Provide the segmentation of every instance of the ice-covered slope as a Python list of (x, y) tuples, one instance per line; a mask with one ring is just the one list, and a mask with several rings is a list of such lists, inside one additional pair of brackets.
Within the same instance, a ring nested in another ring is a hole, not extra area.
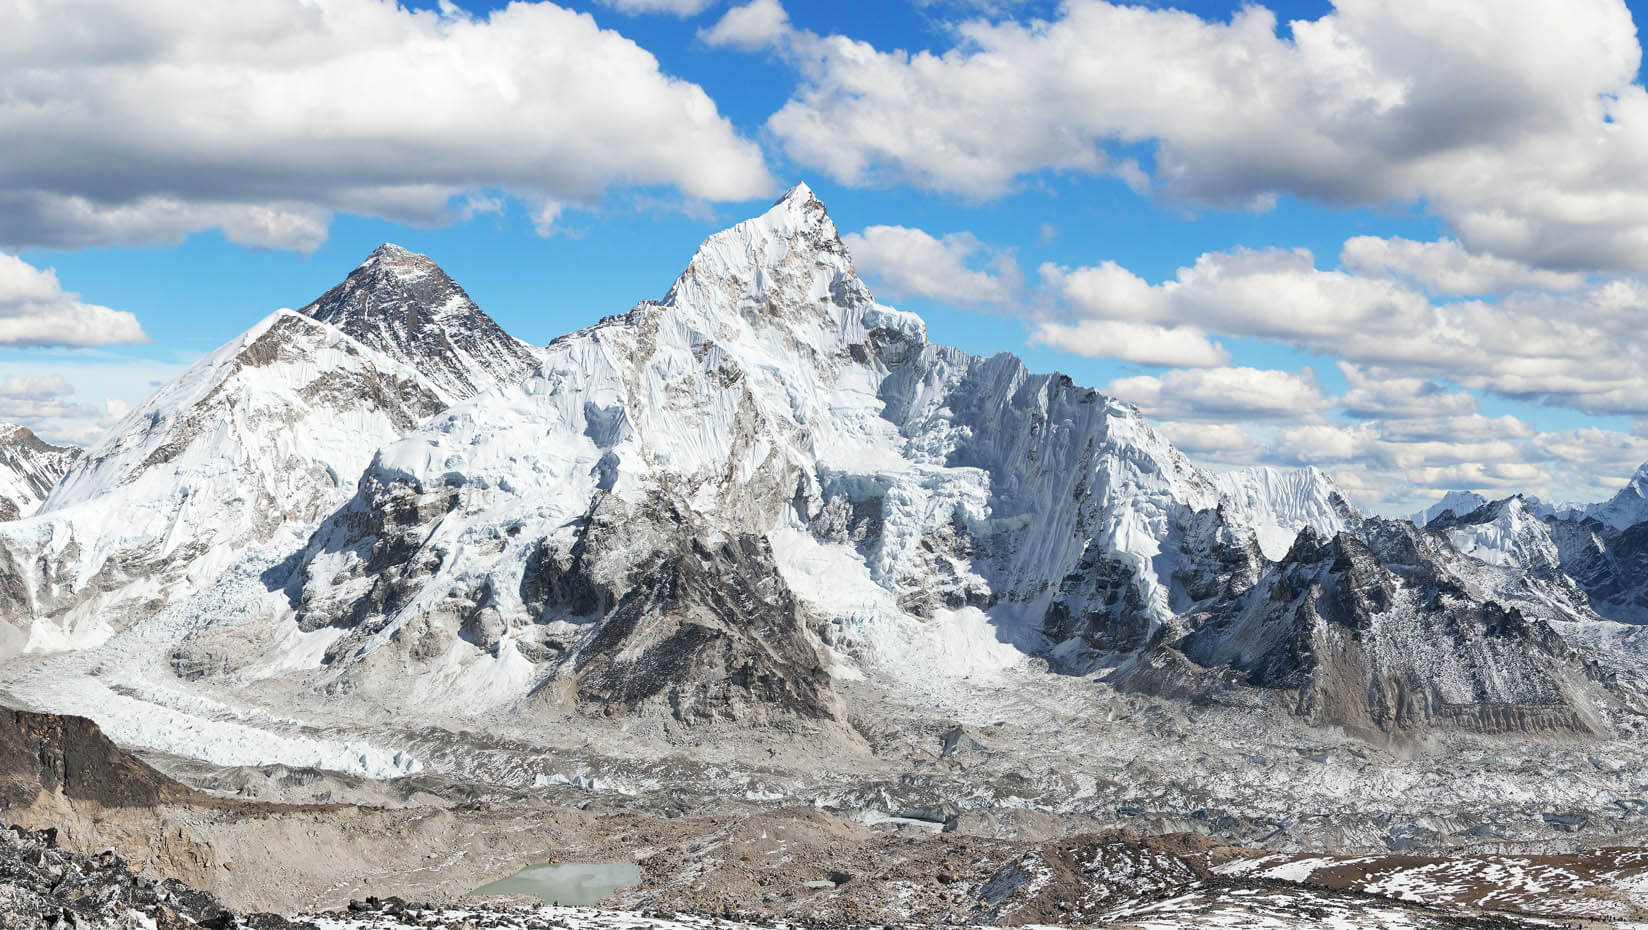
[(81, 453), (80, 448), (55, 446), (39, 439), (31, 430), (15, 424), (0, 423), (0, 521), (13, 520), (34, 512)]
[(53, 649), (96, 642), (170, 603), (186, 599), (257, 546), (293, 546), (281, 533), (295, 526), (305, 531), (349, 496), (372, 451), (444, 407), (444, 399), (416, 372), (368, 348), (334, 328), (289, 311), (279, 311), (199, 362), (119, 423), (104, 440), (81, 457), (32, 518), (0, 525), (0, 576), (5, 579), (0, 605), (0, 650)]
[(1284, 557), (1300, 531), (1308, 527), (1327, 536), (1354, 525), (1361, 517), (1328, 475), (1313, 467), (1284, 469), (1262, 466), (1213, 473), (1213, 480), (1244, 523), (1254, 528), (1258, 542), (1267, 558), (1276, 561)]
[(430, 259), (392, 244), (381, 245), (342, 282), (301, 310), (303, 314), (332, 325), (373, 349), (416, 368), (424, 378), (455, 398), (465, 398), (503, 384), (514, 385), (537, 369), (536, 350), (506, 333), (474, 304), (466, 292)]

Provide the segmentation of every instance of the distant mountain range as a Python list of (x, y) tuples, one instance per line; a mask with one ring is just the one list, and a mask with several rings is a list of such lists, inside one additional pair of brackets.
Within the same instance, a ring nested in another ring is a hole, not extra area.
[[(851, 713), (838, 683), (854, 651), (920, 630), (957, 637), (950, 661), (966, 665), (972, 648), (1008, 648), (1045, 661), (1049, 674), (1101, 674), (1120, 688), (1191, 701), (1233, 689), (1273, 693), (1304, 720), (1374, 734), (1442, 727), (1484, 732), (1602, 733), (1633, 694), (1565, 626), (1648, 619), (1648, 479), (1641, 475), (1613, 501), (1580, 511), (1452, 495), (1411, 523), (1365, 516), (1317, 469), (1204, 471), (1173, 447), (1133, 407), (1003, 354), (987, 358), (928, 343), (922, 320), (874, 301), (820, 201), (799, 185), (763, 215), (708, 238), (665, 296), (536, 348), (507, 335), (430, 259), (387, 244), (302, 312), (279, 311), (193, 366), (82, 453), (47, 446), (23, 430), (0, 434), (0, 608), (0, 653), (77, 651), (133, 636), (163, 653), (170, 676), (230, 689), (250, 680), (287, 682), (294, 708), (327, 695), (367, 696), (378, 705), (527, 716), (566, 711), (704, 725), (829, 724)], [(877, 646), (877, 663), (897, 666), (899, 654)]]

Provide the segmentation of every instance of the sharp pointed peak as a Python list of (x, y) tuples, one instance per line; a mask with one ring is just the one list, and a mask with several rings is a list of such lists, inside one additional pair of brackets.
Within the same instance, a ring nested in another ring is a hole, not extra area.
[(426, 255), (414, 252), (397, 244), (385, 242), (373, 250), (356, 268), (356, 272), (382, 269), (401, 273), (408, 272), (417, 272), (440, 271), (438, 265)]
[(837, 232), (825, 206), (805, 182), (799, 182), (788, 190), (763, 214), (735, 226), (734, 230), (747, 225), (757, 225), (782, 238), (793, 238), (810, 232), (828, 239), (836, 238)]
[(798, 203), (805, 204), (809, 202), (820, 202), (811, 188), (805, 181), (799, 181), (776, 200), (774, 206), (790, 203)]

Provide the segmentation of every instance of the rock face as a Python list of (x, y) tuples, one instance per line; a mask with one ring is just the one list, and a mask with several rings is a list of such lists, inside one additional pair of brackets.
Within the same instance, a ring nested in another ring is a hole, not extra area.
[(1563, 572), (1584, 590), (1593, 608), (1602, 616), (1625, 623), (1648, 624), (1648, 522), (1638, 523), (1622, 530), (1616, 530), (1592, 518), (1550, 520), (1550, 532)]
[(1285, 558), (1239, 597), (1222, 600), (1200, 616), (1196, 631), (1168, 646), (1200, 666), (1233, 672), (1243, 684), (1289, 693), (1295, 711), (1311, 720), (1374, 733), (1452, 725), (1485, 732), (1557, 730), (1591, 732), (1605, 727), (1588, 710), (1607, 697), (1597, 681), (1602, 675), (1566, 644), (1545, 620), (1584, 617), (1583, 597), (1566, 605), (1525, 582), (1520, 572), (1495, 569), (1459, 553), (1440, 536), (1417, 530), (1405, 521), (1367, 519), (1358, 535), (1343, 533), (1328, 539), (1306, 530)]
[(14, 424), (0, 423), (0, 521), (14, 520), (32, 514), (39, 506), (81, 453), (79, 448), (54, 446), (39, 439), (32, 431)]
[(0, 808), (23, 807), (34, 801), (38, 793), (58, 794), (73, 802), (89, 802), (102, 807), (152, 807), (162, 802), (183, 801), (195, 796), (193, 791), (167, 777), (110, 742), (94, 722), (82, 717), (0, 709)]
[(378, 248), (342, 282), (299, 312), (335, 327), (382, 354), (415, 367), (429, 381), (453, 398), (466, 398), (504, 384), (515, 384), (535, 370), (538, 362), (534, 349), (509, 335), (475, 305), (466, 292), (430, 259), (389, 243)]

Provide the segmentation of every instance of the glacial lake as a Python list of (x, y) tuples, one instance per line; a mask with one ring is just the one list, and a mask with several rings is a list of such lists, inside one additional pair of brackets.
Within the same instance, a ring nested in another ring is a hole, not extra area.
[(523, 894), (536, 896), (548, 904), (558, 903), (563, 906), (593, 906), (618, 890), (639, 884), (642, 870), (634, 863), (556, 863), (530, 866), (510, 877), (483, 886), (473, 891), (475, 895)]

